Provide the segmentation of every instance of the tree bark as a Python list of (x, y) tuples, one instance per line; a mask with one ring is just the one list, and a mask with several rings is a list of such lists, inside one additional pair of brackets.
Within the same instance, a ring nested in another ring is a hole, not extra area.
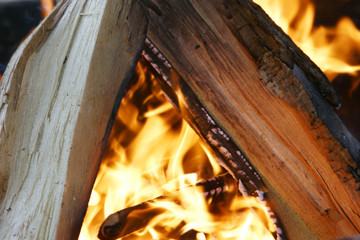
[[(158, 0), (154, 2), (161, 15), (149, 9), (147, 13), (149, 20), (148, 37), (173, 66), (180, 76), (178, 80), (169, 80), (170, 85), (179, 85), (182, 91), (183, 106), (188, 109), (195, 107), (188, 102), (192, 93), (200, 101), (197, 112), (203, 112), (202, 108), (206, 109), (210, 117), (236, 145), (250, 161), (261, 177), (268, 189), (268, 195), (290, 239), (330, 239), (355, 235), (360, 232), (360, 197), (355, 172), (360, 152), (359, 142), (351, 136), (328, 103), (339, 108), (339, 97), (324, 75), (266, 15), (258, 6), (247, 0), (209, 1), (192, 1)], [(230, 160), (240, 165), (241, 159), (230, 153)], [(205, 140), (212, 134), (198, 130)], [(191, 93), (181, 86), (188, 85)], [(188, 114), (197, 111), (187, 110)]]
[(0, 90), (0, 184), (0, 200), (0, 239), (77, 239), (89, 197), (97, 172), (103, 150), (126, 83), (130, 79), (141, 52), (144, 41), (147, 23), (145, 15), (136, 1), (66, 0), (61, 2), (49, 17), (44, 20), (22, 44), (12, 58), (2, 80)]

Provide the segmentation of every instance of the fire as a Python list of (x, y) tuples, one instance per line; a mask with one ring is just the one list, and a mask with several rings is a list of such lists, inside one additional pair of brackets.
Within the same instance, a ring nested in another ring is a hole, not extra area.
[(50, 14), (53, 9), (55, 4), (54, 5), (54, 0), (42, 0), (40, 1), (42, 13), (43, 18), (44, 18)]
[(340, 74), (348, 74), (354, 76), (354, 83), (350, 91), (353, 92), (360, 83), (360, 66), (359, 62), (360, 44), (360, 32), (348, 17), (342, 17), (335, 27), (314, 26), (315, 8), (312, 2), (305, 0), (290, 1), (286, 0), (253, 0), (263, 8), (266, 12), (292, 39), (322, 70), (326, 74), (330, 81)]
[[(132, 207), (137, 211), (122, 211), (123, 216), (126, 216), (128, 225), (124, 226), (125, 239), (274, 239), (273, 235), (275, 227), (267, 213), (265, 205), (253, 198), (242, 198), (238, 193), (236, 182), (216, 162), (210, 150), (202, 143), (197, 135), (181, 117), (168, 101), (152, 75), (139, 64), (136, 70), (138, 81), (133, 83), (122, 101), (100, 168), (91, 196), (79, 239), (96, 239), (100, 226), (108, 216), (120, 210)], [(218, 188), (210, 190), (205, 190), (208, 183), (203, 181), (220, 175), (220, 179), (226, 179), (226, 186), (220, 192)], [(110, 224), (119, 219), (116, 213), (113, 218), (109, 217)]]

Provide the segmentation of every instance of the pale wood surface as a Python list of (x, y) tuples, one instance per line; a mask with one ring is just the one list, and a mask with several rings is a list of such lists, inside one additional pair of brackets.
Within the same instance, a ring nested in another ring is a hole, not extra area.
[(2, 80), (0, 90), (0, 184), (2, 188), (0, 192), (1, 201), (0, 210), (0, 239), (75, 239), (79, 232), (94, 179), (97, 173), (101, 155), (111, 125), (110, 116), (114, 116), (114, 106), (121, 96), (121, 85), (128, 80), (140, 55), (145, 36), (146, 26), (146, 19), (137, 1), (69, 0), (61, 2), (54, 11), (22, 44), (12, 58)]
[[(309, 239), (313, 238), (330, 239), (355, 235), (360, 232), (360, 204), (359, 185), (349, 170), (349, 165), (356, 169), (356, 163), (349, 152), (334, 136), (329, 128), (320, 117), (319, 108), (315, 103), (314, 98), (321, 98), (316, 91), (321, 92), (332, 104), (337, 105), (338, 99), (331, 86), (322, 79), (311, 79), (314, 89), (306, 88), (299, 79), (305, 71), (304, 79), (324, 75), (298, 50), (294, 50), (295, 45), (285, 45), (280, 32), (273, 36), (259, 30), (271, 26), (271, 21), (263, 14), (259, 17), (254, 17), (247, 9), (253, 5), (248, 0), (236, 1), (194, 1), (158, 0), (154, 2), (162, 13), (161, 17), (150, 9), (148, 10), (149, 24), (148, 36), (179, 73), (214, 119), (246, 155), (266, 183), (274, 207), (291, 239)], [(331, 118), (333, 113), (330, 106), (322, 100), (321, 108), (325, 108)], [(351, 139), (355, 150), (359, 148), (358, 141)], [(260, 25), (261, 21), (268, 21)]]

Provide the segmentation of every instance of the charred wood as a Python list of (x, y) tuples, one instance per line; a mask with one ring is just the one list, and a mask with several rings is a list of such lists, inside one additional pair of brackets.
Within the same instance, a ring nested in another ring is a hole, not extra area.
[[(268, 17), (258, 6), (248, 0), (206, 1), (171, 1), (155, 0), (154, 2), (161, 11), (162, 17), (148, 10), (149, 24), (148, 37), (194, 94), (210, 117), (234, 143), (258, 173), (267, 190), (268, 195), (285, 227), (286, 231), (291, 239), (336, 238), (358, 234), (360, 230), (360, 218), (358, 214), (360, 198), (355, 175), (360, 152), (359, 142), (349, 134), (326, 100), (335, 107), (339, 107), (339, 96), (324, 75)], [(181, 112), (192, 104), (179, 104)], [(181, 98), (188, 100), (188, 91), (183, 91)], [(178, 85), (177, 93), (184, 90)], [(236, 152), (229, 152), (233, 158)], [(202, 111), (202, 107), (198, 107), (198, 112)], [(206, 139), (207, 133), (202, 137)]]
[[(154, 217), (166, 211), (166, 208), (158, 207), (153, 205), (155, 202), (165, 200), (174, 202), (179, 205), (183, 204), (179, 198), (178, 198), (180, 190), (156, 198), (122, 210), (108, 216), (99, 229), (98, 237), (103, 240), (110, 240), (120, 238), (145, 228)], [(238, 191), (236, 181), (228, 174), (205, 181), (197, 183), (195, 186), (188, 186), (191, 187), (195, 187), (202, 193), (206, 200), (211, 202), (213, 205), (220, 202), (223, 205), (229, 204), (230, 200), (236, 195)], [(170, 235), (174, 235), (177, 231), (175, 230), (171, 233), (167, 233)], [(178, 237), (182, 235), (179, 233)]]

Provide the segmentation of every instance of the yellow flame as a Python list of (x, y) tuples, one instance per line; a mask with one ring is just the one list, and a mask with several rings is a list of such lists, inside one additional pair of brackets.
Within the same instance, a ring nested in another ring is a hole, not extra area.
[(295, 0), (291, 1), (285, 0), (253, 0), (263, 8), (266, 12), (292, 39), (322, 70), (326, 74), (330, 81), (340, 74), (349, 74), (355, 77), (352, 92), (356, 88), (359, 83), (359, 79), (360, 66), (358, 58), (360, 50), (360, 31), (348, 17), (341, 18), (335, 27), (314, 26), (315, 7), (312, 2), (305, 0)]
[(217, 163), (210, 150), (205, 147), (196, 134), (169, 103), (156, 81), (148, 81), (154, 78), (139, 65), (136, 70), (139, 80), (132, 86), (123, 99), (110, 138), (91, 196), (79, 239), (96, 239), (97, 234), (100, 226), (107, 216), (118, 211), (166, 194), (176, 195), (174, 197), (156, 200), (150, 203), (154, 209), (160, 208), (165, 210), (151, 219), (146, 228), (140, 230), (123, 239), (171, 239), (188, 232), (194, 235), (192, 239), (253, 239), (256, 234), (259, 239), (273, 239), (271, 233), (275, 231), (274, 227), (266, 214), (266, 208), (254, 198), (244, 199), (238, 196), (231, 202), (224, 207), (218, 207), (222, 210), (220, 215), (211, 213), (208, 208), (209, 202), (194, 184), (203, 179), (207, 179), (220, 174), (223, 170)]

